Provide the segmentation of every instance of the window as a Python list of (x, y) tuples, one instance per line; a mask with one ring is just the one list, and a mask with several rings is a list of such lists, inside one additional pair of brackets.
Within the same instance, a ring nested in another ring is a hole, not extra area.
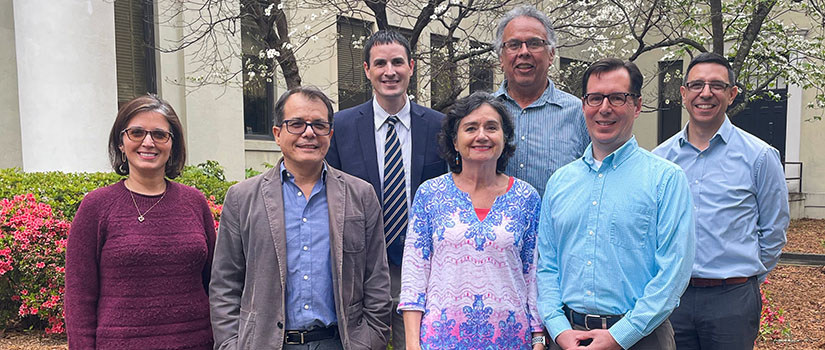
[(118, 106), (141, 95), (157, 92), (154, 45), (154, 35), (153, 4), (151, 0), (114, 1), (115, 35), (117, 92)]
[[(455, 89), (461, 89), (457, 80), (458, 76), (456, 70), (456, 65), (450, 61), (449, 48), (448, 42), (445, 36), (435, 34), (431, 34), (430, 76), (431, 76), (430, 86), (431, 94), (431, 108), (437, 109), (442, 108), (451, 103), (453, 93)], [(458, 40), (453, 39), (453, 44)]]
[[(473, 93), (477, 91), (484, 91), (491, 92), (494, 88), (494, 72), (497, 62), (496, 60), (490, 58), (488, 52), (480, 55), (470, 58), (470, 93)], [(474, 41), (470, 44), (473, 51), (485, 48), (488, 44)]]
[[(260, 71), (267, 71), (259, 68), (277, 64), (277, 60), (259, 56), (259, 52), (267, 47), (257, 34), (259, 31), (257, 25), (251, 17), (247, 16), (241, 20), (241, 34), (243, 53), (243, 97), (244, 119), (244, 134), (246, 139), (252, 139), (273, 140), (272, 128), (273, 124), (275, 96), (276, 94), (274, 80), (261, 75)], [(248, 11), (248, 6), (242, 6), (241, 11)]]
[(338, 109), (341, 110), (361, 104), (369, 100), (372, 96), (372, 89), (365, 75), (363, 67), (363, 44), (371, 34), (372, 23), (345, 17), (339, 17), (337, 23), (338, 38), (337, 42), (338, 76)]
[(583, 96), (583, 92), (582, 79), (585, 72), (590, 63), (585, 61), (562, 57), (560, 57), (560, 78), (556, 83), (558, 88), (571, 94), (577, 97)]

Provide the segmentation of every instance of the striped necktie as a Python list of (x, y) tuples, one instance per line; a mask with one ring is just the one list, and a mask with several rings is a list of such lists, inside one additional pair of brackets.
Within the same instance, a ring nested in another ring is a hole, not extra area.
[(401, 146), (394, 127), (400, 120), (396, 116), (390, 116), (387, 120), (387, 130), (385, 142), (384, 165), (383, 200), (383, 212), (386, 246), (389, 247), (399, 236), (403, 237), (407, 228), (408, 216), (408, 212), (406, 195), (405, 174), (402, 157)]

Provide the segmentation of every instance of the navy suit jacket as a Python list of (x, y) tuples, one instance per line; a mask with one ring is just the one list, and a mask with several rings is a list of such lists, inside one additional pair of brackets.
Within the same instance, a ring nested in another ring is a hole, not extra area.
[[(373, 102), (371, 98), (366, 103), (338, 112), (334, 115), (334, 129), (326, 159), (328, 164), (345, 172), (360, 178), (372, 184), (379, 199), (382, 199), (383, 192), (380, 179), (376, 152)], [(413, 200), (418, 187), (423, 181), (447, 173), (447, 163), (440, 157), (437, 136), (441, 129), (441, 123), (445, 115), (441, 113), (410, 101), (411, 125), (411, 158), (410, 191)]]

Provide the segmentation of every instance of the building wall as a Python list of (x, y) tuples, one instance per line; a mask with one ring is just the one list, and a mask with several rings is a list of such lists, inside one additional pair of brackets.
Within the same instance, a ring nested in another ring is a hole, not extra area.
[(21, 146), (24, 171), (104, 171), (110, 169), (107, 153), (108, 133), (117, 110), (113, 4), (109, 2), (91, 1), (87, 2), (69, 1), (29, 0), (13, 2), (15, 44), (17, 68)]
[(0, 0), (0, 126), (0, 151), (0, 168), (23, 167), (18, 96), (17, 64), (16, 59), (14, 24), (14, 14), (12, 0)]

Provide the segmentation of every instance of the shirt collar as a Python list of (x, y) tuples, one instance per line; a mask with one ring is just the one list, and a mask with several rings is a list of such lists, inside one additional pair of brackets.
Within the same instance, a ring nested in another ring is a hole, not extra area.
[[(541, 96), (527, 107), (539, 106), (545, 104), (553, 104), (561, 106), (557, 101), (556, 95), (557, 93), (557, 89), (555, 89), (554, 83), (548, 77), (548, 85)], [(498, 90), (493, 94), (495, 97), (504, 96), (505, 98), (515, 102), (515, 101), (509, 94), (507, 87), (508, 82), (505, 79), (501, 84)]]
[[(379, 132), (378, 131), (386, 121), (390, 114), (383, 109), (378, 103), (376, 98), (374, 97), (372, 101), (374, 114), (374, 124), (375, 132)], [(411, 130), (411, 106), (408, 96), (405, 99), (405, 104), (399, 112), (395, 114), (398, 118), (400, 122), (407, 130)]]
[[(287, 170), (283, 161), (279, 165), (279, 169), (281, 173), (281, 184), (283, 184), (286, 178), (291, 180), (289, 181), (294, 183), (294, 176)], [(327, 165), (324, 160), (321, 175), (321, 180), (325, 185), (327, 174)]]
[[(602, 165), (612, 165), (613, 168), (620, 166), (623, 162), (630, 158), (633, 153), (638, 149), (638, 143), (634, 135), (620, 147), (602, 160)], [(595, 166), (595, 160), (593, 156), (592, 141), (587, 147), (582, 158), (582, 159), (589, 167), (595, 171), (600, 169)]]
[[(733, 124), (726, 114), (723, 123), (711, 139), (712, 140), (718, 137), (726, 144), (729, 142), (731, 135), (733, 131)], [(679, 146), (681, 147), (688, 143), (688, 129), (690, 122), (688, 122), (683, 129), (679, 132)]]

